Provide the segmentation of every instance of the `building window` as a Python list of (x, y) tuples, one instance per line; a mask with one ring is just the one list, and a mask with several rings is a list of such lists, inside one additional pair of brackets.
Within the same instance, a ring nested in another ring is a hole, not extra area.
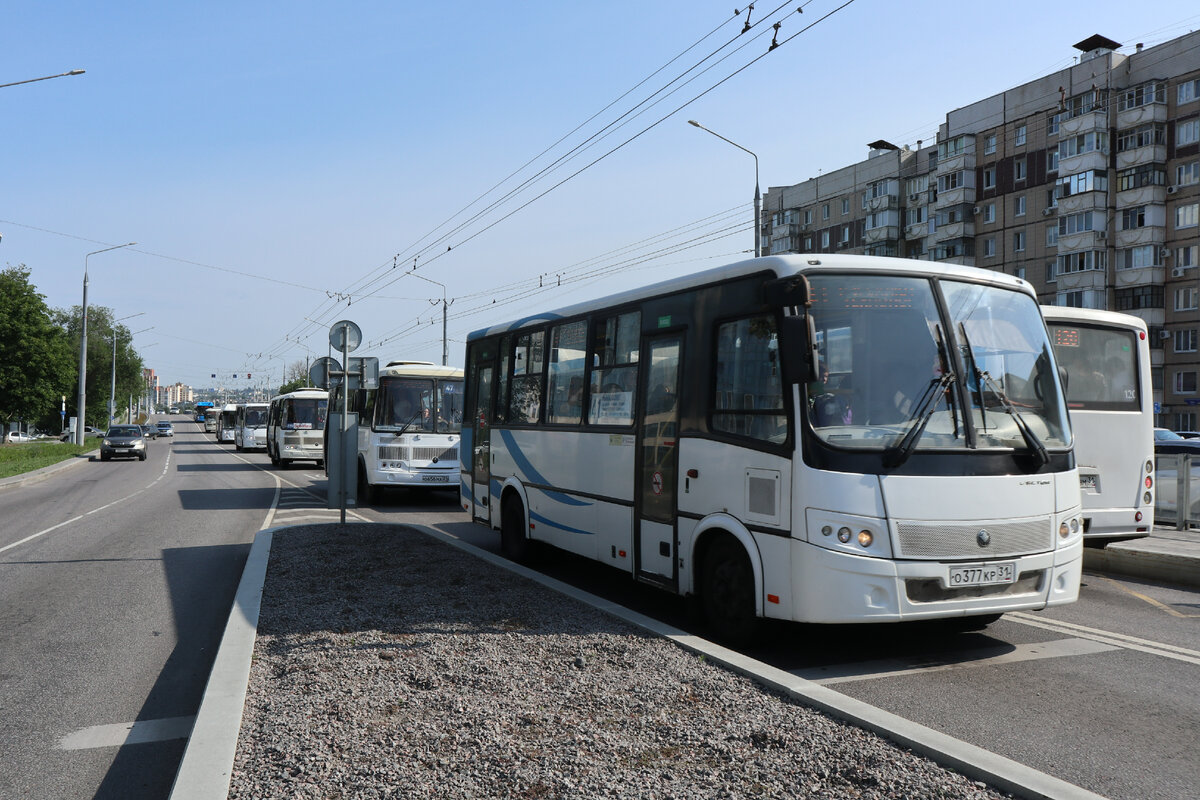
[(996, 218), (995, 211), (995, 203), (988, 203), (983, 208), (983, 223), (994, 223)]
[(1116, 310), (1123, 311), (1142, 309), (1159, 309), (1163, 308), (1165, 292), (1163, 286), (1140, 286), (1136, 287), (1115, 290), (1114, 295)]
[(1177, 104), (1181, 105), (1187, 103), (1193, 102), (1200, 97), (1200, 79), (1183, 82), (1177, 86)]
[(1058, 146), (1047, 149), (1047, 172), (1058, 172), (1059, 153)]
[(1193, 287), (1177, 288), (1174, 293), (1174, 311), (1184, 311), (1195, 310), (1198, 308), (1197, 301), (1200, 290)]
[(1156, 245), (1143, 245), (1117, 251), (1116, 258), (1116, 265), (1118, 269), (1127, 269), (1160, 266), (1159, 252), (1160, 248)]
[(1053, 247), (1057, 246), (1058, 236), (1058, 228), (1056, 223), (1052, 223), (1046, 226), (1045, 233), (1046, 233), (1045, 240), (1047, 247)]
[(1055, 182), (1055, 193), (1058, 198), (1071, 196), (1093, 191), (1107, 191), (1107, 171), (1088, 170), (1084, 172), (1062, 177)]
[(811, 209), (809, 209), (804, 211), (803, 221), (805, 225), (810, 225), (813, 221), (813, 213)]
[(822, 219), (827, 221), (830, 217), (830, 204), (826, 203), (822, 207)]
[(1197, 329), (1184, 329), (1174, 331), (1174, 352), (1178, 353), (1197, 352)]
[(971, 185), (974, 182), (967, 179), (967, 173), (964, 171), (956, 171), (938, 177), (938, 191), (943, 192)]
[(1050, 135), (1057, 135), (1059, 131), (1059, 126), (1064, 114), (1060, 112), (1052, 115), (1048, 118), (1047, 125), (1047, 133)]
[(1174, 394), (1195, 394), (1197, 389), (1197, 373), (1194, 371), (1177, 371), (1174, 376)]
[(1013, 248), (1014, 252), (1023, 252), (1025, 249), (1025, 243), (1026, 239), (1024, 231), (1020, 231), (1013, 234)]
[(1022, 146), (1026, 144), (1027, 129), (1027, 125), (1019, 125), (1016, 129), (1014, 144), (1017, 146)]
[(1200, 118), (1195, 118), (1185, 121), (1176, 122), (1176, 147), (1181, 147), (1192, 144), (1200, 141)]
[(843, 198), (841, 202), (841, 213), (843, 216), (850, 213), (850, 203), (848, 198)]
[(1161, 123), (1148, 123), (1137, 127), (1119, 132), (1117, 139), (1117, 153), (1123, 152), (1142, 147), (1166, 144), (1166, 132), (1165, 125)]
[(813, 248), (813, 240), (811, 236), (807, 236), (803, 238), (803, 248), (804, 252), (811, 252)]
[(983, 240), (983, 256), (988, 258), (993, 257), (996, 255), (995, 237), (990, 237)]
[(1176, 168), (1176, 175), (1175, 184), (1182, 186), (1200, 183), (1200, 161), (1194, 161), (1187, 164), (1178, 165)]
[(1174, 423), (1171, 430), (1178, 432), (1181, 431), (1195, 431), (1196, 415), (1194, 412), (1182, 412), (1173, 414)]
[(1200, 246), (1194, 245), (1175, 248), (1174, 255), (1175, 259), (1174, 264), (1176, 268), (1185, 269), (1197, 266), (1200, 253)]
[(1104, 132), (1088, 132), (1062, 141), (1059, 145), (1059, 157), (1068, 158), (1093, 152), (1108, 153), (1108, 134)]
[(1024, 216), (1026, 212), (1026, 196), (1019, 196), (1014, 199), (1014, 216), (1019, 217)]
[(969, 151), (971, 143), (969, 139), (973, 140), (973, 136), (961, 135), (939, 143), (937, 153), (937, 159), (942, 160), (963, 154)]
[(1059, 306), (1080, 308), (1103, 309), (1103, 291), (1091, 289), (1058, 292), (1054, 303)]
[(994, 167), (988, 167), (983, 170), (983, 189), (994, 189), (996, 185), (996, 175)]
[(1046, 283), (1053, 283), (1057, 281), (1057, 261), (1050, 261), (1046, 263)]
[(927, 191), (929, 184), (927, 175), (922, 175), (917, 177), (906, 180), (906, 192), (910, 199), (918, 199), (920, 195)]
[(1057, 274), (1064, 274), (1087, 271), (1103, 271), (1107, 265), (1107, 252), (1103, 250), (1090, 250), (1060, 254), (1057, 258)]
[(996, 150), (996, 142), (997, 138), (995, 134), (990, 134), (985, 139), (984, 154), (994, 154)]
[(821, 245), (822, 249), (828, 249), (830, 246), (830, 233), (827, 229), (821, 232)]
[(1146, 220), (1146, 206), (1136, 206), (1122, 210), (1121, 215), (1122, 229), (1127, 230), (1145, 227), (1147, 223)]
[(1027, 176), (1027, 163), (1026, 158), (1022, 157), (1014, 160), (1014, 180), (1019, 182), (1021, 181), (1025, 181)]
[(850, 237), (851, 229), (849, 225), (844, 225), (841, 229), (841, 237), (839, 243), (844, 246), (850, 243)]
[(906, 208), (906, 224), (910, 226), (920, 224), (926, 221), (926, 206), (916, 206)]
[(1023, 266), (1018, 266), (1015, 271), (1015, 276), (1023, 280), (1027, 279), (1026, 278), (1026, 268)]
[(1164, 83), (1150, 82), (1127, 90), (1120, 95), (1118, 103), (1118, 110), (1122, 111), (1153, 103), (1166, 103), (1166, 95)]
[(1093, 211), (1086, 211), (1079, 213), (1065, 216), (1060, 218), (1058, 222), (1059, 226), (1059, 235), (1062, 236), (1094, 230)]
[(1162, 165), (1148, 164), (1119, 171), (1117, 174), (1118, 192), (1152, 185), (1164, 185), (1166, 181), (1166, 170)]
[(1195, 227), (1200, 223), (1200, 203), (1194, 203), (1178, 206), (1175, 210), (1175, 227), (1177, 230), (1186, 228)]
[(1048, 189), (1046, 192), (1046, 208), (1052, 210), (1057, 209), (1057, 197), (1055, 189)]

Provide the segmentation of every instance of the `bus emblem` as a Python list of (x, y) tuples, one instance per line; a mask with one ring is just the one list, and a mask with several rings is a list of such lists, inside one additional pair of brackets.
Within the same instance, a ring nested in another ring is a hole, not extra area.
[(991, 537), (986, 529), (980, 529), (977, 534), (976, 538), (978, 544), (981, 548), (986, 547), (990, 544)]

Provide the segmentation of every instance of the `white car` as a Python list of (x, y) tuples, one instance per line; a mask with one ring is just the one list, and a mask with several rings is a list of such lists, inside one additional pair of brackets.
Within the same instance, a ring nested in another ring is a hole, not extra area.
[(13, 431), (5, 434), (4, 441), (10, 443), (16, 443), (31, 442), (36, 438), (28, 434), (17, 431)]

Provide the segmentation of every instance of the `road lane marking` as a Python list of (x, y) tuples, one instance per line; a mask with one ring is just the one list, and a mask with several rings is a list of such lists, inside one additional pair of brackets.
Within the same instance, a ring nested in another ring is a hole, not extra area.
[(1010, 612), (1003, 615), (1005, 620), (1059, 633), (1066, 633), (1127, 649), (1135, 650), (1200, 666), (1200, 651), (1157, 642), (1067, 622), (1040, 618), (1026, 612)]
[(1181, 612), (1153, 598), (1134, 590), (1120, 582), (1106, 576), (1090, 576), (1093, 577), (1099, 577), (1110, 583), (1115, 587), (1165, 612), (1170, 615), (1180, 618), (1200, 618), (1200, 614), (1192, 614)]
[(158, 742), (179, 739), (187, 739), (190, 735), (196, 716), (178, 717), (94, 726), (77, 730), (61, 738), (57, 745), (57, 749), (66, 750), (79, 750)]
[(150, 488), (162, 480), (165, 476), (170, 463), (172, 452), (169, 448), (162, 473), (149, 484), (125, 497), (107, 504), (64, 521), (5, 546), (0, 547), (0, 553), (16, 547), (45, 535), (57, 529), (82, 519), (86, 516), (93, 514), (124, 502)]
[(948, 657), (954, 660), (934, 660), (914, 663), (914, 659), (894, 658), (792, 670), (790, 674), (821, 685), (831, 685), (848, 682), (926, 673), (952, 671), (1044, 659), (1088, 655), (1120, 649), (1116, 646), (1082, 638), (1071, 638), (1055, 641), (1016, 645), (1010, 648), (996, 647), (954, 653)]

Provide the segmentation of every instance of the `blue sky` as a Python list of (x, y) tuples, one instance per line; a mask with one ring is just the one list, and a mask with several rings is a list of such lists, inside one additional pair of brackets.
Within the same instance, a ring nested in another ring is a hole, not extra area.
[[(11, 4), (0, 32), (0, 84), (85, 68), (86, 74), (0, 89), (4, 167), (0, 179), (0, 264), (29, 266), (33, 281), (55, 308), (79, 304), (86, 253), (133, 240), (139, 245), (89, 259), (89, 303), (113, 307), (134, 332), (136, 345), (164, 383), (246, 385), (231, 374), (278, 377), (284, 364), (326, 353), (328, 324), (346, 317), (358, 323), (366, 341), (360, 355), (441, 361), (440, 283), (450, 300), (450, 363), (462, 365), (465, 333), (542, 307), (553, 308), (741, 258), (751, 245), (752, 158), (685, 122), (691, 118), (758, 154), (762, 188), (799, 182), (866, 157), (866, 143), (881, 138), (900, 144), (931, 141), (946, 112), (1071, 64), (1073, 43), (1097, 32), (1127, 45), (1159, 43), (1200, 26), (1200, 15), (1179, 2), (1093, 3), (1087, 9), (1019, 0), (995, 6), (855, 1), (821, 22), (845, 0), (811, 0), (799, 15), (795, 4), (756, 3), (751, 33), (736, 37), (747, 15), (726, 2), (558, 3), (534, 1), (519, 4), (58, 2)], [(480, 211), (723, 44), (735, 38), (739, 51), (588, 150), (476, 219)], [(778, 19), (782, 46), (763, 57)], [(632, 137), (632, 141), (575, 176), (569, 176)]]

